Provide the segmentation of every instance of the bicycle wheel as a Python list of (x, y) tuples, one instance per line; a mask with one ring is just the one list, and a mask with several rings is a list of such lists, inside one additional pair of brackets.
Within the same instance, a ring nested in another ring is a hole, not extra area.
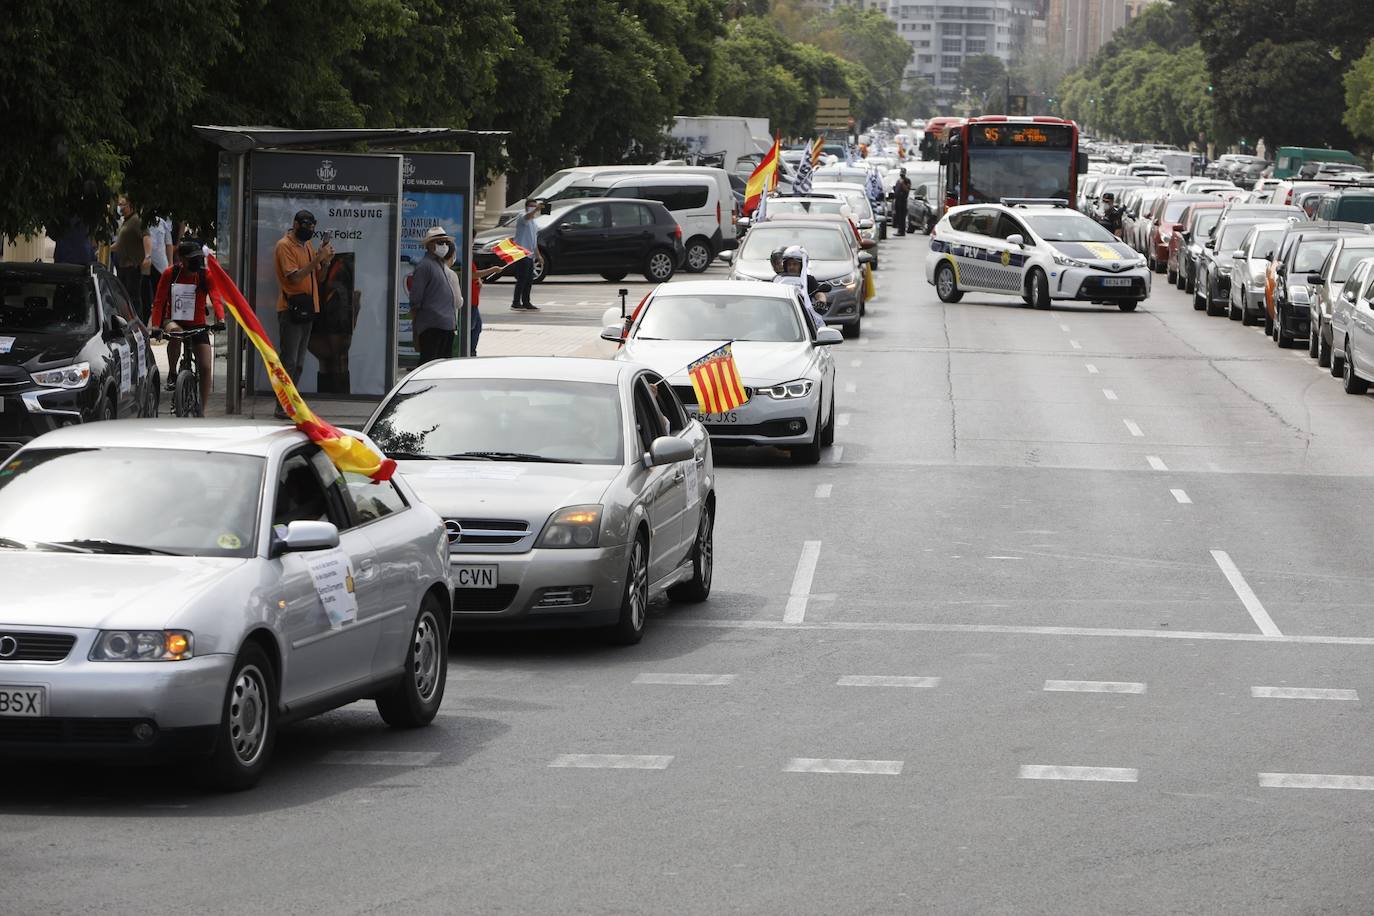
[(173, 410), (175, 415), (179, 417), (202, 417), (203, 413), (200, 401), (199, 381), (194, 372), (188, 369), (183, 369), (177, 373), (173, 398)]

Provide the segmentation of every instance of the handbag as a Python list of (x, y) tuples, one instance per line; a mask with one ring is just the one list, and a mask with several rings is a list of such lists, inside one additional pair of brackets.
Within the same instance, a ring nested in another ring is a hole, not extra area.
[(315, 315), (314, 300), (311, 294), (300, 293), (287, 296), (287, 319), (294, 324), (304, 324), (312, 322)]

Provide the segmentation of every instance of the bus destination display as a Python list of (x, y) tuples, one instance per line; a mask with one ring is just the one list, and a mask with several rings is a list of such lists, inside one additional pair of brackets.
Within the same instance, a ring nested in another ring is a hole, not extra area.
[(998, 124), (994, 125), (977, 125), (969, 128), (970, 146), (995, 147), (1052, 148), (1065, 149), (1071, 147), (1071, 129), (1066, 126), (1043, 124), (1030, 125), (1016, 124)]

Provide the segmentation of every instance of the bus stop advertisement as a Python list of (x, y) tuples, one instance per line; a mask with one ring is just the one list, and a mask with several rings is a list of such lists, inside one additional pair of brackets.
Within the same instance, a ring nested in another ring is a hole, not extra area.
[[(319, 283), (319, 311), (313, 323), (305, 365), (295, 385), (304, 394), (381, 398), (395, 381), (397, 364), (397, 255), (401, 226), (402, 156), (397, 154), (363, 154), (255, 151), (249, 160), (249, 277), (255, 309), (274, 342), (279, 342), (277, 304), (280, 290), (274, 260), (275, 245), (291, 229), (295, 212), (308, 209), (317, 219), (315, 248), (327, 238), (336, 252)], [(261, 362), (254, 359), (251, 389), (270, 392), (270, 384)]]
[(455, 239), (458, 260), (454, 264), (461, 278), (465, 301), (459, 313), (453, 356), (470, 354), (472, 266), (472, 194), (474, 157), (472, 153), (426, 152), (405, 152), (403, 168), (401, 232), (399, 258), (400, 278), (397, 332), (399, 369), (404, 372), (418, 365), (418, 355), (412, 332), (409, 296), (411, 274), (415, 264), (426, 254), (420, 240), (428, 229), (439, 225)]

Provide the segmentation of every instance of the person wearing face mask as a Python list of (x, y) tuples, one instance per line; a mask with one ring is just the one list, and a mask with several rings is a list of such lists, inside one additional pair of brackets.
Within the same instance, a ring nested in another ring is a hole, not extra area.
[(122, 218), (112, 252), (116, 274), (136, 312), (146, 322), (149, 316), (148, 303), (144, 296), (143, 276), (152, 272), (153, 242), (129, 197), (123, 194), (118, 201), (118, 209)]
[(441, 225), (429, 227), (420, 241), (427, 253), (416, 264), (410, 280), (410, 305), (413, 345), (422, 363), (452, 357), (457, 324), (457, 315), (463, 303), (460, 278), (449, 266), (455, 253), (454, 240)]
[[(150, 324), (153, 336), (160, 337), (164, 331), (186, 331), (192, 334), (186, 345), (193, 346), (200, 373), (200, 405), (208, 405), (212, 388), (214, 355), (209, 331), (224, 330), (225, 312), (221, 299), (211, 290), (206, 269), (206, 249), (199, 240), (185, 240), (178, 244), (176, 251), (178, 262), (161, 273), (153, 300)], [(167, 391), (173, 392), (182, 343), (179, 339), (169, 339), (167, 348), (168, 368)], [(212, 308), (216, 320), (212, 326), (207, 322)]]
[[(335, 252), (327, 239), (317, 251), (310, 241), (315, 235), (316, 218), (309, 210), (300, 210), (295, 215), (292, 226), (276, 244), (274, 254), (275, 271), (280, 290), (277, 306), (278, 326), (278, 350), (284, 368), (293, 381), (299, 385), (315, 315), (319, 312), (320, 300), (319, 292), (326, 267)], [(284, 419), (286, 415), (279, 403), (275, 412), (278, 419)]]
[(511, 269), (515, 279), (515, 289), (513, 295), (512, 310), (538, 310), (530, 301), (535, 263), (543, 264), (543, 257), (538, 246), (538, 228), (535, 219), (540, 213), (542, 202), (535, 198), (530, 198), (525, 201), (525, 210), (513, 223), (513, 242), (531, 252), (531, 257), (522, 259), (514, 264)]

